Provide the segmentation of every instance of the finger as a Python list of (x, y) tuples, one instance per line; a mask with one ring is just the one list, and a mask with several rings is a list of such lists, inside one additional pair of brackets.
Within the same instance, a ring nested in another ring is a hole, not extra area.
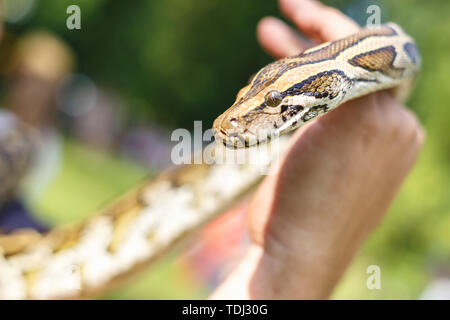
[(358, 24), (338, 10), (334, 8), (324, 5), (315, 0), (279, 0), (280, 8), (284, 15), (289, 19), (306, 35), (314, 39), (322, 42), (331, 41), (347, 36), (358, 31), (360, 28)]
[(277, 18), (270, 17), (266, 17), (259, 22), (257, 29), (257, 35), (260, 45), (271, 55), (276, 59), (297, 54), (312, 46), (311, 42), (305, 39), (302, 39), (300, 35), (286, 24)]

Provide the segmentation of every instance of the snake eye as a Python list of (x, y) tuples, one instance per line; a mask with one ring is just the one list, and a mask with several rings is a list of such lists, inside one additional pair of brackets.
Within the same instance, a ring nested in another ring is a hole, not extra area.
[(279, 91), (275, 90), (270, 90), (265, 96), (265, 104), (271, 107), (277, 107), (281, 102), (283, 98), (282, 94)]

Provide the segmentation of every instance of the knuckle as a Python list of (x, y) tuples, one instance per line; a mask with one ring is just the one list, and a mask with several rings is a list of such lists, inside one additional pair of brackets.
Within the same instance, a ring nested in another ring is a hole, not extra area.
[(403, 129), (404, 127), (405, 134), (409, 135), (413, 135), (416, 136), (418, 132), (419, 131), (423, 130), (416, 115), (410, 110), (404, 107), (403, 106), (402, 112), (403, 110), (402, 125)]
[(360, 108), (362, 112), (358, 115), (358, 128), (367, 142), (383, 140), (413, 143), (419, 146), (423, 144), (425, 137), (425, 132), (417, 117), (413, 112), (391, 98), (378, 96), (374, 95), (367, 98), (364, 108)]
[(422, 146), (425, 140), (425, 131), (419, 120), (416, 115), (412, 112), (408, 110), (410, 115), (410, 134), (412, 137), (414, 143), (418, 146)]
[(417, 117), (412, 111), (401, 105), (400, 104), (400, 108), (397, 108), (398, 112), (395, 113), (391, 118), (391, 122), (389, 128), (391, 138), (396, 139), (410, 143), (419, 146), (423, 144), (424, 138), (424, 130), (419, 121)]
[(417, 130), (416, 139), (417, 139), (417, 143), (421, 146), (423, 145), (426, 139), (426, 132), (424, 128), (420, 125), (419, 125)]

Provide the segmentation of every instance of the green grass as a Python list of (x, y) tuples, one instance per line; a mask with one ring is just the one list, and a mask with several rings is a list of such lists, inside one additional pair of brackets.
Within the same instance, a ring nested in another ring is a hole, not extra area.
[(113, 157), (86, 147), (73, 141), (67, 140), (64, 144), (62, 167), (47, 189), (33, 206), (41, 217), (52, 224), (57, 224), (78, 221), (87, 217), (107, 203), (143, 180), (150, 173), (126, 160)]

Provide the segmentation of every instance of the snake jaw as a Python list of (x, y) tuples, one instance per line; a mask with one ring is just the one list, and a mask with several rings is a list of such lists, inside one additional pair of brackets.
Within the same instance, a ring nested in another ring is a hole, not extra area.
[(248, 129), (244, 129), (241, 131), (232, 131), (234, 132), (225, 131), (222, 129), (214, 129), (214, 133), (216, 141), (231, 149), (247, 148), (259, 145), (280, 135), (280, 130), (276, 129), (261, 129), (256, 132), (253, 132)]
[(250, 137), (244, 135), (238, 132), (228, 132), (223, 129), (214, 129), (214, 134), (216, 142), (222, 143), (225, 146), (232, 149), (242, 148), (249, 147), (250, 145)]
[(216, 119), (213, 125), (214, 136), (217, 142), (221, 143), (227, 147), (233, 149), (246, 148), (261, 144), (269, 139), (279, 131), (276, 125), (276, 120), (279, 116), (279, 113), (260, 115), (257, 117), (253, 117), (253, 112), (240, 116), (226, 112)]

